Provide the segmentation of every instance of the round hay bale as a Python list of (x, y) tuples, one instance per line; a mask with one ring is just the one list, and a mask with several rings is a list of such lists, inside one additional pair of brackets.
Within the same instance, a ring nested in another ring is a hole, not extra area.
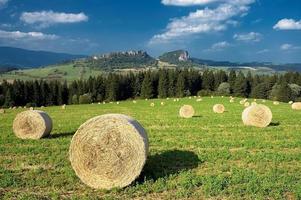
[(15, 109), (14, 110), (18, 108), (15, 106), (11, 109)]
[(252, 105), (257, 105), (257, 103), (256, 102), (252, 102), (251, 105), (254, 106)]
[(140, 174), (146, 161), (148, 152), (148, 139), (147, 134), (143, 127), (134, 119), (125, 115), (117, 114), (109, 114), (95, 117), (82, 124), (72, 138), (69, 150), (69, 158), (73, 169), (82, 182), (93, 188), (100, 189), (111, 189), (117, 187), (121, 188), (127, 186), (133, 182)]
[(181, 99), (177, 98), (177, 102), (179, 102), (179, 100)]
[(0, 109), (0, 114), (5, 114), (5, 109)]
[(102, 103), (98, 102), (98, 106), (99, 105)]
[(266, 100), (262, 100), (262, 103), (266, 103)]
[(147, 97), (145, 100), (146, 101), (148, 101)]
[(178, 100), (174, 99), (172, 100), (175, 102)]
[(301, 102), (296, 102), (292, 104), (292, 109), (295, 110), (301, 110)]
[(192, 99), (191, 95), (189, 98), (190, 99)]
[(211, 96), (211, 98), (214, 98), (214, 96)]
[(281, 104), (277, 101), (274, 101), (273, 103), (274, 105), (278, 105)]
[(224, 98), (224, 96), (220, 96), (223, 98)]
[(257, 102), (257, 99), (252, 100), (255, 102)]
[(240, 102), (241, 105), (244, 105), (245, 103), (244, 99), (243, 101), (242, 99)]
[(292, 101), (287, 102), (290, 104), (291, 104), (295, 103)]
[(136, 104), (138, 102), (135, 100), (133, 100), (133, 103)]
[(117, 105), (121, 104), (119, 103), (121, 102), (116, 102)]
[(103, 102), (103, 104), (106, 104), (106, 102)]
[(66, 109), (66, 105), (64, 105), (66, 104), (62, 105), (62, 109), (65, 110)]
[(163, 102), (160, 103), (162, 107), (163, 106), (166, 104)]
[(48, 114), (42, 111), (36, 110), (28, 110), (30, 111), (25, 111), (18, 114), (14, 120), (13, 125), (13, 131), (18, 138), (25, 139), (39, 139), (43, 137), (45, 137), (49, 135), (52, 129), (52, 121)]
[(179, 113), (180, 117), (185, 118), (192, 118), (194, 116), (195, 112), (194, 108), (190, 105), (185, 105), (181, 107), (179, 111)]
[(234, 103), (234, 99), (230, 99), (230, 103)]
[(155, 103), (151, 102), (153, 103), (150, 103), (150, 106), (153, 107), (155, 106)]
[(35, 109), (32, 107), (30, 107), (29, 110), (31, 110), (31, 111)]
[(201, 102), (202, 100), (202, 98), (200, 98), (196, 99), (197, 102)]
[(272, 113), (268, 106), (263, 105), (259, 104), (257, 105), (251, 106), (245, 109), (242, 114), (242, 119), (244, 124), (248, 126), (252, 126), (259, 127), (261, 128), (266, 127), (271, 123), (272, 119)]
[(216, 113), (220, 113), (218, 114), (224, 113), (225, 109), (224, 105), (220, 104), (217, 104), (213, 106), (213, 112)]
[(244, 105), (244, 107), (249, 107), (250, 105), (250, 103), (249, 102), (245, 102)]

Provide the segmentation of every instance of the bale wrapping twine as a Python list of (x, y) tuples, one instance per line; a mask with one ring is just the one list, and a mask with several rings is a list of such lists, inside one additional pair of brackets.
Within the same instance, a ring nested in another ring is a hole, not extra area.
[(185, 118), (189, 118), (193, 117), (195, 113), (194, 108), (190, 105), (185, 105), (181, 107), (179, 111), (179, 113), (180, 117)]
[(296, 102), (292, 104), (292, 109), (295, 110), (301, 110), (301, 102)]
[(129, 185), (139, 176), (146, 161), (148, 150), (148, 139), (147, 134), (143, 127), (135, 120), (129, 116), (118, 114), (105, 114), (107, 115), (98, 116), (91, 119), (81, 125), (73, 137), (71, 143), (69, 150), (69, 153), (71, 164), (76, 174), (84, 183), (93, 188), (100, 189), (111, 189), (115, 187), (119, 187), (121, 188)]
[(252, 126), (259, 127), (261, 128), (266, 127), (271, 123), (272, 119), (272, 113), (270, 109), (266, 106), (261, 104), (256, 104), (258, 105), (254, 105), (247, 108), (243, 111), (242, 116), (243, 123), (248, 126)]
[(225, 109), (224, 105), (220, 104), (217, 104), (213, 106), (213, 112), (216, 113), (220, 113), (218, 114), (224, 113)]
[(13, 125), (13, 131), (18, 138), (25, 139), (39, 139), (43, 137), (45, 137), (49, 135), (52, 129), (52, 121), (48, 114), (42, 111), (36, 110), (28, 110), (30, 111), (25, 111), (18, 114), (14, 120)]

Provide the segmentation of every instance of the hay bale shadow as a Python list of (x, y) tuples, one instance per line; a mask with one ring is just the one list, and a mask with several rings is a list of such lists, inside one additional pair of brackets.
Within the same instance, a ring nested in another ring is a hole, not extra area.
[(191, 118), (201, 118), (203, 116), (199, 115), (195, 115)]
[(155, 181), (160, 178), (167, 177), (173, 174), (175, 174), (181, 171), (196, 168), (201, 162), (198, 157), (195, 153), (190, 151), (174, 150), (171, 150), (149, 156), (142, 172), (137, 181), (142, 182), (146, 180), (150, 180), (150, 179)]
[(76, 133), (74, 132), (68, 132), (64, 133), (52, 134), (50, 134), (48, 138), (47, 136), (47, 139), (53, 139), (60, 138), (64, 138), (72, 136)]
[(273, 122), (269, 124), (269, 126), (274, 127), (275, 126), (279, 126), (280, 124), (280, 122)]

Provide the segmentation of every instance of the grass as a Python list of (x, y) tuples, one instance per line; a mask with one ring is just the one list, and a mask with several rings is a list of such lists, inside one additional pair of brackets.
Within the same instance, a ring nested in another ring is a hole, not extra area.
[(102, 71), (93, 69), (88, 67), (75, 67), (74, 68), (72, 64), (68, 64), (64, 65), (61, 65), (45, 67), (41, 68), (31, 69), (16, 70), (2, 74), (0, 74), (0, 81), (2, 80), (6, 80), (11, 81), (16, 79), (23, 80), (33, 80), (37, 79), (52, 80), (66, 80), (70, 82), (74, 80), (78, 80), (80, 76), (80, 78), (85, 79), (89, 78), (91, 76), (96, 76), (102, 74)]
[[(301, 112), (293, 111), (288, 104), (273, 105), (269, 100), (266, 104), (273, 110), (273, 122), (271, 126), (263, 129), (243, 126), (241, 119), (242, 106), (238, 103), (239, 98), (231, 105), (228, 98), (203, 98), (203, 102), (196, 102), (196, 99), (180, 99), (179, 103), (171, 100), (138, 100), (136, 105), (129, 101), (111, 104), (103, 104), (67, 106), (66, 110), (56, 107), (43, 108), (53, 118), (54, 126), (51, 137), (37, 141), (16, 139), (12, 131), (12, 124), (14, 117), (23, 109), (13, 110), (8, 110), (6, 114), (0, 116), (0, 199), (127, 199), (131, 198), (140, 199), (202, 199), (206, 198), (217, 199), (301, 199)], [(140, 177), (131, 185), (123, 189), (116, 189), (109, 191), (91, 189), (84, 185), (75, 174), (68, 160), (68, 150), (72, 136), (79, 126), (89, 118), (106, 113), (121, 113), (129, 115), (137, 119), (147, 130), (150, 141), (150, 151), (147, 163)], [(197, 116), (191, 119), (182, 119), (178, 117), (178, 111), (182, 104), (190, 104), (194, 106)], [(211, 107), (217, 103), (223, 103), (228, 111), (223, 114), (214, 114)], [(150, 107), (150, 102), (155, 102), (155, 107)], [(161, 101), (165, 102), (164, 106), (159, 105)]]

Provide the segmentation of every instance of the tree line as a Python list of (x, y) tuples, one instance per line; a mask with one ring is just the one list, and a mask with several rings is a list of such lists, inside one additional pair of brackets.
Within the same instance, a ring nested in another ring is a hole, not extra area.
[(191, 69), (173, 69), (163, 70), (149, 71), (125, 74), (111, 73), (95, 77), (91, 77), (86, 80), (76, 80), (70, 83), (58, 81), (50, 81), (42, 80), (26, 81), (16, 80), (11, 83), (4, 81), (0, 84), (0, 107), (27, 106), (46, 106), (68, 104), (78, 104), (108, 101), (114, 101), (138, 98), (146, 99), (157, 98), (218, 95), (233, 96), (249, 98), (268, 99), (286, 102), (291, 101), (301, 101), (301, 74), (297, 72), (289, 72), (284, 74), (262, 75), (247, 73), (237, 72), (233, 70), (229, 72), (208, 70), (202, 71)]

